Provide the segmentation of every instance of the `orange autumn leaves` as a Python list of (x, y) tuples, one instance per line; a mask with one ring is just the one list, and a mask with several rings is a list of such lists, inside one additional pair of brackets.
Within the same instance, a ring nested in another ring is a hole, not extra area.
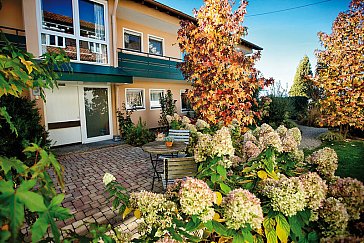
[(243, 1), (236, 11), (232, 12), (232, 7), (228, 0), (205, 0), (205, 5), (194, 13), (198, 23), (194, 23), (187, 21), (182, 21), (180, 30), (178, 32), (178, 41), (181, 49), (185, 54), (185, 62), (181, 63), (180, 67), (185, 77), (191, 84), (193, 88), (188, 94), (191, 103), (198, 116), (211, 124), (216, 124), (222, 121), (225, 125), (231, 123), (233, 119), (237, 120), (243, 125), (249, 125), (254, 123), (261, 113), (257, 107), (257, 101), (254, 95), (259, 90), (273, 81), (265, 79), (258, 70), (254, 68), (254, 64), (260, 57), (260, 52), (255, 53), (248, 56), (235, 48), (241, 43), (242, 38), (247, 34), (246, 28), (242, 26), (246, 10), (247, 2)]
[(322, 115), (321, 125), (326, 125), (334, 127), (339, 126), (348, 126), (357, 128), (363, 130), (364, 128), (364, 25), (363, 27), (364, 19), (364, 2), (355, 0), (351, 2), (349, 10), (339, 14), (333, 24), (331, 34), (319, 33), (320, 40), (324, 49), (316, 52), (318, 63), (316, 79), (315, 84), (322, 90), (323, 94), (319, 102)]

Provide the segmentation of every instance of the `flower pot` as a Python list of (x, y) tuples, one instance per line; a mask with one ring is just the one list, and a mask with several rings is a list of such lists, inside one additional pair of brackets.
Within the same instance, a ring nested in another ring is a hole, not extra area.
[(172, 147), (173, 145), (173, 141), (166, 141), (165, 143), (166, 147)]

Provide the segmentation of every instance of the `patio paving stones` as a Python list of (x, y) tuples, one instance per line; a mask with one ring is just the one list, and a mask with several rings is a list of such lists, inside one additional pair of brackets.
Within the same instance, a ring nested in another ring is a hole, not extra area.
[[(149, 155), (140, 148), (124, 144), (114, 146), (92, 149), (92, 151), (75, 151), (70, 153), (62, 154), (57, 156), (59, 162), (64, 166), (65, 192), (65, 198), (62, 205), (69, 208), (74, 217), (63, 222), (58, 222), (58, 226), (63, 229), (72, 229), (81, 234), (87, 234), (88, 223), (96, 222), (100, 224), (106, 224), (119, 225), (135, 235), (136, 229), (136, 219), (133, 217), (128, 218), (123, 222), (122, 218), (111, 208), (111, 202), (107, 202), (107, 197), (102, 179), (106, 172), (113, 174), (120, 183), (130, 192), (144, 190), (151, 190), (153, 172), (149, 157)], [(161, 183), (156, 183), (155, 192), (162, 191), (162, 187)]]

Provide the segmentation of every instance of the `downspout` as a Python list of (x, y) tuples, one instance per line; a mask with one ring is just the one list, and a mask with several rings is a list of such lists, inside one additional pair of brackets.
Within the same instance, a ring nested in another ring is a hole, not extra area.
[[(113, 65), (116, 69), (118, 66), (118, 62), (117, 43), (117, 28), (116, 13), (118, 5), (119, 0), (114, 0), (114, 4), (111, 18), (112, 24), (112, 34), (113, 56), (114, 54), (113, 61)], [(114, 83), (115, 91), (115, 103), (116, 111), (120, 109), (119, 102), (119, 85), (115, 85)], [(116, 134), (119, 135), (120, 135), (118, 127), (119, 125), (118, 123), (118, 119), (116, 119)]]
[(112, 14), (111, 18), (112, 22), (112, 30), (113, 48), (113, 52), (114, 56), (113, 61), (114, 67), (118, 67), (118, 63), (117, 46), (117, 28), (116, 13), (118, 5), (119, 0), (115, 0)]

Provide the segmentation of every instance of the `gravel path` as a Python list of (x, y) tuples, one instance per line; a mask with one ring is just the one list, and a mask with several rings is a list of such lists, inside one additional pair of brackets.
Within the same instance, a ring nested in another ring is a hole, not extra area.
[(316, 138), (321, 134), (326, 132), (329, 130), (326, 128), (320, 128), (310, 127), (306, 126), (298, 125), (298, 127), (301, 131), (302, 135), (302, 140), (300, 145), (299, 148), (302, 149), (306, 148), (307, 149), (312, 149), (317, 147), (321, 145), (321, 141), (318, 139)]

